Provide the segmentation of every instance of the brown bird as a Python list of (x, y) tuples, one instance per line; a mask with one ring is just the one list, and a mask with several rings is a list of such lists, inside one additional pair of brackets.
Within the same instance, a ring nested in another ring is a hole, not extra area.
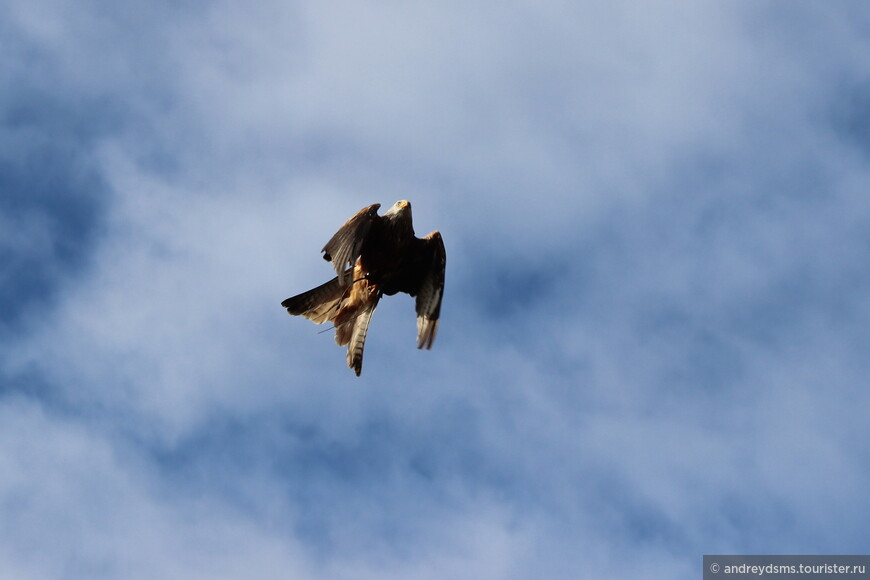
[(416, 298), (418, 348), (431, 348), (437, 331), (444, 284), (446, 253), (440, 232), (436, 230), (421, 239), (416, 237), (413, 228), (410, 202), (404, 200), (396, 202), (382, 217), (377, 214), (380, 204), (374, 204), (360, 210), (343, 225), (322, 249), (324, 259), (333, 263), (337, 277), (311, 290), (285, 300), (281, 304), (292, 315), (301, 315), (317, 324), (333, 322), (336, 343), (341, 346), (348, 345), (347, 364), (359, 376), (361, 372), (364, 344), (372, 315), (382, 295), (393, 295), (401, 291)]

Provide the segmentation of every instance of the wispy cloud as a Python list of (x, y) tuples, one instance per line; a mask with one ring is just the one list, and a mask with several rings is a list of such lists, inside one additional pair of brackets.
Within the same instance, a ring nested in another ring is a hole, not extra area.
[[(697, 577), (702, 553), (860, 553), (866, 541), (867, 356), (870, 312), (868, 162), (865, 8), (859, 4), (784, 7), (758, 2), (640, 6), (629, 3), (393, 6), (266, 2), (243, 8), (223, 2), (152, 3), (144, 7), (48, 1), (6, 3), (2, 20), (0, 170), (0, 254), (3, 258), (0, 298), (0, 576), (20, 578), (288, 577), (301, 578), (546, 578)], [(405, 296), (383, 301), (373, 321), (362, 378), (351, 375), (329, 333), (283, 313), (279, 301), (325, 280), (331, 272), (317, 251), (344, 219), (366, 204), (411, 199), (418, 235), (441, 229), (449, 254), (442, 328), (432, 352), (415, 350), (413, 302)]]

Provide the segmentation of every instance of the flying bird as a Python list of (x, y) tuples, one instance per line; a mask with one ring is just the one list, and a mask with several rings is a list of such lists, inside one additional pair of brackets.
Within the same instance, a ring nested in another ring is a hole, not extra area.
[(372, 315), (381, 297), (403, 292), (416, 298), (418, 349), (431, 348), (438, 328), (445, 274), (446, 254), (441, 234), (437, 230), (422, 238), (415, 237), (412, 223), (411, 204), (401, 199), (381, 216), (377, 214), (380, 204), (374, 204), (364, 208), (348, 219), (322, 249), (324, 259), (332, 263), (337, 274), (335, 278), (311, 290), (284, 300), (281, 304), (292, 315), (300, 315), (318, 324), (330, 322), (334, 325), (336, 343), (341, 346), (347, 345), (347, 363), (357, 376), (361, 374), (364, 345)]

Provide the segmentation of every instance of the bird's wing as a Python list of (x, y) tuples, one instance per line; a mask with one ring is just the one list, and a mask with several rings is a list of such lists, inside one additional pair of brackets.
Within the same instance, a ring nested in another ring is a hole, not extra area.
[(418, 348), (431, 348), (437, 332), (444, 285), (446, 261), (446, 252), (440, 232), (435, 231), (422, 239), (422, 250), (428, 258), (420, 288), (417, 292), (416, 299), (417, 325), (418, 331), (417, 338)]
[(374, 293), (371, 298), (358, 313), (355, 319), (349, 324), (353, 325), (351, 337), (348, 343), (347, 358), (347, 364), (354, 371), (357, 376), (360, 376), (361, 372), (365, 342), (370, 322), (380, 297), (378, 293)]
[(340, 308), (332, 320), (336, 330), (335, 337), (336, 343), (341, 346), (347, 345), (347, 364), (359, 376), (361, 372), (364, 345), (369, 325), (373, 314), (381, 295), (376, 286), (366, 279), (361, 279), (361, 267), (358, 263), (353, 274), (355, 280), (349, 288), (345, 298), (340, 304)]
[[(308, 291), (285, 300), (280, 304), (292, 315), (301, 315), (317, 324), (332, 320), (338, 312), (341, 301), (348, 289), (340, 284), (340, 280), (337, 276), (328, 282)], [(351, 275), (352, 270), (348, 269), (344, 274)]]
[(366, 236), (373, 222), (380, 217), (376, 214), (381, 204), (374, 204), (362, 209), (344, 223), (332, 238), (323, 246), (324, 259), (332, 262), (341, 285), (346, 285), (348, 281), (346, 268), (353, 267), (360, 254)]

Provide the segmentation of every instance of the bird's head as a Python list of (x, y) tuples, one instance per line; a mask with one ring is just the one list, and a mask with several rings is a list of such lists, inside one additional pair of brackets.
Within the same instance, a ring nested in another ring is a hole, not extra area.
[(391, 216), (402, 215), (406, 214), (410, 217), (411, 209), (411, 204), (406, 200), (399, 200), (385, 212), (384, 217)]
[(387, 210), (383, 216), (384, 219), (391, 223), (393, 227), (410, 235), (413, 235), (413, 226), (410, 201), (400, 200)]

